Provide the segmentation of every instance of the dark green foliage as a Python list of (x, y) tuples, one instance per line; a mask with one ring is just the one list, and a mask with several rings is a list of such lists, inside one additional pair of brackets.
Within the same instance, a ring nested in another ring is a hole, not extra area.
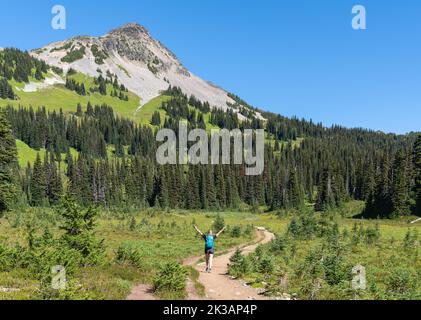
[(0, 99), (9, 99), (14, 100), (16, 96), (15, 95), (13, 90), (11, 86), (6, 79), (0, 79)]
[(67, 42), (61, 47), (58, 47), (54, 48), (50, 51), (51, 53), (54, 52), (59, 51), (68, 50), (73, 46), (73, 42), (71, 41)]
[(411, 213), (411, 200), (410, 196), (411, 188), (410, 181), (411, 173), (411, 164), (410, 160), (406, 154), (401, 150), (397, 155), (393, 168), (394, 172), (394, 178), (392, 184), (392, 217), (396, 217), (408, 215)]
[(186, 285), (187, 271), (184, 267), (177, 263), (173, 262), (169, 262), (161, 266), (158, 272), (153, 281), (154, 289), (155, 293), (177, 293), (184, 292)]
[(15, 141), (13, 137), (10, 124), (7, 120), (4, 112), (0, 109), (0, 216), (5, 211), (9, 209), (16, 195), (16, 190), (14, 178), (14, 171), (17, 161), (17, 154)]
[(231, 237), (236, 238), (242, 237), (241, 236), (242, 231), (240, 226), (234, 226), (231, 231)]
[(153, 64), (152, 63), (148, 63), (147, 66), (150, 72), (151, 72), (156, 75), (159, 71), (157, 67)]
[(415, 208), (414, 213), (419, 216), (421, 216), (421, 134), (420, 134), (417, 139), (414, 146), (414, 159), (415, 181), (414, 192), (415, 196)]
[(121, 244), (123, 245), (120, 245), (116, 253), (116, 261), (121, 264), (124, 263), (128, 263), (140, 269), (144, 268), (143, 267), (142, 257), (138, 250), (129, 245)]
[(129, 226), (129, 230), (132, 231), (136, 230), (137, 225), (136, 220), (136, 219), (133, 215), (130, 219)]
[(98, 90), (101, 95), (106, 96), (107, 94), (107, 86), (106, 78), (105, 80), (101, 74), (96, 80), (96, 82), (98, 85)]
[(75, 69), (71, 68), (68, 70), (66, 75), (69, 76), (77, 74), (77, 71)]
[(358, 224), (354, 224), (351, 235), (351, 244), (353, 245), (357, 245), (361, 243), (365, 243), (369, 245), (377, 244), (380, 239), (380, 232), (378, 224), (375, 225), (375, 227), (370, 227), (370, 226), (366, 228), (361, 224), (357, 225)]
[(49, 201), (51, 205), (57, 204), (61, 198), (63, 192), (63, 188), (60, 169), (56, 165), (56, 161), (54, 153), (50, 153), (50, 160), (47, 156), (44, 164), (44, 168), (46, 175), (46, 196)]
[(238, 247), (235, 252), (230, 259), (230, 263), (232, 263), (232, 264), (241, 262), (243, 258), (241, 250)]
[(213, 109), (211, 112), (210, 123), (215, 125), (221, 128), (224, 128), (230, 130), (235, 129), (240, 127), (239, 122), (238, 116), (231, 110), (227, 112), (219, 109)]
[(151, 124), (155, 126), (160, 126), (161, 124), (161, 117), (159, 112), (157, 110), (152, 116)]
[(293, 208), (299, 209), (303, 207), (304, 205), (304, 197), (302, 188), (302, 184), (300, 182), (298, 178), (298, 173), (296, 170), (292, 170), (294, 171), (290, 173), (290, 178), (288, 183), (289, 197), (288, 205), (292, 207)]
[(306, 214), (300, 214), (299, 216), (292, 219), (288, 227), (288, 233), (294, 237), (300, 239), (310, 239), (316, 236), (318, 229), (318, 222), (315, 216), (311, 212)]
[[(8, 246), (0, 243), (0, 272), (10, 272), (17, 269), (23, 270), (32, 279), (37, 279), (41, 283), (35, 299), (89, 299), (89, 295), (73, 280), (77, 272), (83, 267), (99, 265), (103, 260), (105, 249), (101, 242), (94, 238), (94, 215), (92, 210), (81, 211), (69, 198), (64, 200), (62, 211), (56, 212), (62, 215), (64, 221), (62, 226), (63, 234), (57, 238), (46, 228), (41, 235), (34, 226), (33, 220), (26, 223), (26, 244), (22, 245)], [(52, 275), (51, 268), (58, 265), (65, 267), (67, 281), (65, 290), (54, 290), (51, 286)]]
[(31, 76), (38, 80), (44, 80), (44, 74), (46, 74), (49, 68), (46, 63), (40, 60), (33, 58), (29, 53), (20, 51), (21, 50), (10, 48), (0, 51), (0, 99), (8, 99), (15, 100), (17, 97), (8, 81), (13, 79), (17, 82), (29, 82)]
[(78, 49), (73, 49), (69, 52), (66, 54), (67, 55), (60, 60), (63, 62), (68, 63), (72, 63), (83, 58), (85, 54), (86, 49), (83, 45)]
[(65, 87), (70, 90), (75, 92), (82, 96), (86, 96), (86, 89), (84, 84), (76, 82), (75, 80), (70, 78), (66, 78), (66, 80)]
[(110, 93), (111, 97), (115, 97), (121, 99), (119, 100), (127, 101), (129, 100), (128, 93), (127, 95), (128, 89), (124, 85), (120, 85), (118, 81), (117, 75), (113, 75), (108, 70), (105, 78), (101, 73), (98, 78), (95, 78), (94, 82), (96, 86), (90, 88), (90, 92), (94, 93), (97, 92), (104, 96), (108, 95), (107, 94), (107, 85), (112, 85), (113, 87)]
[(223, 229), (225, 226), (225, 222), (223, 217), (219, 214), (216, 217), (212, 226), (214, 232), (216, 233)]
[(326, 282), (331, 286), (339, 285), (341, 283), (345, 281), (349, 283), (351, 280), (351, 275), (350, 270), (352, 269), (352, 265), (344, 261), (344, 259), (340, 253), (334, 252), (324, 257), (322, 264), (324, 271)]
[(367, 198), (366, 208), (363, 215), (374, 218), (378, 217), (395, 218), (412, 214), (416, 215), (420, 215), (421, 211), (420, 206), (420, 194), (421, 176), (420, 172), (421, 146), (421, 139), (418, 134), (416, 141), (411, 145), (406, 148), (400, 148), (395, 154), (391, 155), (390, 151), (386, 150), (380, 163), (377, 175), (372, 174), (375, 178), (373, 190)]
[(418, 284), (420, 280), (419, 275), (415, 270), (409, 269), (395, 269), (390, 273), (386, 279), (386, 290), (387, 294), (396, 299), (407, 299), (411, 300), (420, 298), (420, 292), (417, 292)]
[(254, 225), (247, 225), (244, 231), (244, 235), (248, 237), (250, 237), (254, 236), (254, 230), (255, 230), (253, 226)]
[(380, 239), (381, 234), (380, 233), (379, 226), (377, 223), (376, 226), (373, 228), (368, 226), (365, 232), (365, 240), (368, 245), (376, 244)]
[[(244, 176), (244, 165), (219, 165), (173, 166), (163, 167), (156, 164), (155, 153), (158, 145), (155, 141), (153, 129), (116, 116), (110, 106), (94, 106), (88, 103), (84, 114), (80, 105), (75, 109), (77, 117), (67, 116), (60, 112), (48, 112), (44, 109), (7, 108), (8, 118), (12, 124), (14, 136), (37, 150), (45, 148), (49, 155), (55, 153), (56, 170), (45, 170), (46, 179), (55, 178), (60, 162), (58, 155), (62, 153), (69, 154), (69, 148), (75, 148), (81, 155), (71, 160), (66, 173), (69, 180), (69, 189), (81, 204), (100, 204), (104, 206), (118, 206), (125, 202), (137, 207), (156, 206), (163, 208), (211, 209), (237, 208), (244, 205), (257, 212), (268, 207), (273, 210), (304, 210), (304, 202), (315, 203), (317, 210), (326, 211), (337, 208), (350, 199), (367, 201), (366, 215), (373, 217), (396, 217), (396, 212), (404, 210), (406, 214), (416, 212), (416, 166), (412, 158), (415, 135), (395, 136), (357, 129), (350, 130), (339, 127), (326, 128), (307, 122), (295, 119), (285, 119), (269, 113), (265, 114), (275, 133), (268, 137), (275, 140), (276, 144), (268, 143), (265, 148), (265, 170), (261, 176)], [(171, 87), (164, 93), (173, 97), (161, 106), (169, 115), (164, 119), (158, 118), (158, 112), (153, 115), (153, 124), (178, 131), (178, 119), (187, 119), (189, 129), (204, 126), (204, 112), (209, 113), (213, 123), (223, 127), (244, 129), (261, 127), (259, 123), (249, 120), (239, 122), (237, 115), (210, 109), (208, 105), (183, 94), (179, 88)], [(117, 76), (108, 71), (105, 76), (100, 76), (95, 80), (96, 84), (92, 89), (107, 95), (107, 85), (113, 95), (126, 96), (127, 88), (119, 84)], [(295, 136), (305, 138), (297, 145), (291, 142), (280, 143), (290, 135), (293, 127)], [(22, 188), (25, 193), (30, 193), (31, 170), (27, 170)], [(116, 159), (107, 159), (107, 145), (114, 145)], [(46, 196), (51, 203), (56, 202), (57, 196), (46, 189)], [(397, 156), (399, 149), (404, 156), (401, 162)]]
[(18, 82), (29, 82), (29, 78), (32, 77), (36, 78), (38, 81), (44, 79), (44, 74), (48, 72), (49, 66), (45, 62), (37, 59), (33, 57), (27, 52), (23, 52), (17, 49), (11, 48), (6, 48), (0, 52), (0, 78), (4, 79), (9, 80), (13, 79)]
[(417, 230), (408, 230), (403, 241), (403, 248), (407, 250), (412, 250), (412, 249), (417, 247), (418, 241), (419, 239)]
[(59, 228), (65, 232), (62, 238), (69, 248), (76, 250), (81, 253), (84, 259), (84, 265), (94, 265), (101, 261), (104, 251), (103, 241), (97, 240), (94, 236), (94, 231), (96, 224), (96, 219), (99, 212), (91, 207), (87, 209), (81, 209), (70, 197), (66, 197), (62, 204), (61, 214), (64, 220), (63, 224)]
[(264, 274), (272, 274), (275, 270), (276, 269), (275, 262), (272, 256), (270, 255), (265, 255), (261, 257), (260, 258), (259, 260), (258, 271)]
[(104, 51), (100, 50), (96, 44), (93, 44), (91, 47), (91, 51), (95, 58), (95, 63), (99, 65), (105, 64), (104, 63), (104, 59), (105, 61), (108, 57), (108, 56)]
[(332, 208), (335, 208), (341, 205), (341, 193), (338, 181), (336, 176), (332, 174), (330, 170), (326, 168), (323, 172), (320, 183), (318, 189), (318, 197), (315, 208), (318, 211), (326, 211)]
[(39, 206), (43, 205), (46, 197), (46, 174), (44, 168), (42, 164), (40, 155), (38, 153), (35, 161), (31, 178), (30, 188), (31, 196), (31, 204), (34, 206)]
[(63, 69), (55, 66), (53, 66), (52, 65), (51, 70), (58, 75), (63, 75), (64, 72)]
[(251, 263), (250, 262), (247, 258), (243, 256), (240, 249), (237, 249), (233, 256), (230, 259), (229, 270), (229, 274), (235, 277), (240, 277), (246, 274), (251, 271), (252, 267)]
[(281, 254), (285, 251), (289, 244), (288, 237), (286, 237), (279, 235), (272, 241), (271, 241), (269, 250), (273, 253), (276, 254)]

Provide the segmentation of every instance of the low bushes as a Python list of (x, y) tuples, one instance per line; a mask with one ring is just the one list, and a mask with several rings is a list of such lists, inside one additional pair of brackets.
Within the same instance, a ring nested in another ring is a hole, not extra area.
[(154, 292), (161, 296), (169, 296), (177, 298), (183, 298), (185, 294), (186, 283), (187, 277), (187, 270), (182, 266), (178, 263), (174, 262), (170, 262), (165, 264), (160, 267), (158, 272), (154, 278), (153, 283)]

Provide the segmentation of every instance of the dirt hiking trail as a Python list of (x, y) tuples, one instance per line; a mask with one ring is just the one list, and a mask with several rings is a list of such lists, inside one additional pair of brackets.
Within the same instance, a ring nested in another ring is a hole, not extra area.
[[(268, 299), (261, 295), (258, 290), (250, 287), (241, 281), (232, 279), (228, 274), (228, 265), (232, 256), (236, 252), (236, 247), (219, 256), (215, 256), (213, 263), (213, 268), (212, 273), (206, 273), (205, 270), (206, 266), (205, 262), (197, 264), (198, 259), (195, 260), (191, 259), (185, 261), (185, 264), (193, 266), (200, 274), (198, 281), (205, 287), (206, 296), (201, 299), (216, 300), (263, 300)], [(246, 246), (240, 249), (245, 256), (255, 251), (258, 245), (268, 243), (274, 239), (274, 235), (266, 230), (262, 229), (257, 232), (258, 236), (255, 244)], [(195, 299), (195, 296), (191, 297), (189, 291), (189, 299), (191, 298)]]
[[(260, 294), (258, 290), (250, 287), (241, 281), (233, 279), (228, 275), (228, 266), (230, 258), (235, 252), (237, 248), (233, 248), (219, 256), (215, 256), (213, 263), (213, 268), (212, 273), (206, 273), (205, 270), (206, 267), (205, 262), (199, 262), (203, 256), (186, 259), (182, 264), (194, 267), (200, 274), (198, 281), (205, 287), (205, 297), (199, 297), (192, 282), (189, 278), (187, 285), (188, 300), (266, 300), (268, 298)], [(257, 230), (257, 237), (254, 244), (239, 248), (245, 256), (255, 251), (258, 245), (267, 243), (273, 240), (275, 235), (262, 228)], [(133, 290), (126, 300), (156, 300), (149, 285), (138, 285)]]

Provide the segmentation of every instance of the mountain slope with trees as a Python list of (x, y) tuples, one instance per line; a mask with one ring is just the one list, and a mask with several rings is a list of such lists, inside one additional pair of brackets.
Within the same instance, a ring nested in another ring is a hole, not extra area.
[[(36, 150), (43, 149), (47, 152), (21, 174), (22, 191), (30, 204), (37, 205), (48, 203), (54, 204), (65, 190), (63, 180), (67, 180), (68, 192), (72, 193), (80, 203), (101, 205), (107, 207), (121, 206), (127, 203), (140, 208), (150, 207), (196, 209), (214, 209), (237, 208), (243, 204), (257, 208), (263, 206), (271, 210), (295, 209), (299, 210), (307, 203), (314, 203), (316, 210), (325, 211), (335, 208), (352, 199), (365, 201), (367, 205), (364, 216), (394, 218), (417, 213), (417, 196), (419, 197), (419, 138), (415, 135), (402, 136), (390, 135), (359, 129), (347, 129), (339, 127), (326, 128), (303, 120), (289, 119), (273, 115), (268, 117), (268, 123), (274, 128), (268, 130), (275, 142), (266, 144), (265, 153), (266, 164), (263, 176), (249, 177), (244, 175), (244, 166), (234, 165), (160, 166), (155, 163), (155, 153), (158, 146), (153, 136), (157, 126), (178, 130), (178, 120), (186, 119), (190, 128), (206, 128), (206, 123), (200, 120), (202, 112), (210, 111), (210, 122), (222, 128), (256, 129), (266, 125), (259, 120), (239, 121), (232, 113), (222, 113), (217, 109), (210, 110), (199, 103), (191, 109), (194, 99), (187, 98), (181, 91), (170, 88), (165, 94), (172, 98), (161, 104), (167, 115), (160, 124), (141, 125), (131, 120), (117, 117), (110, 106), (78, 106), (70, 116), (59, 112), (48, 112), (44, 109), (21, 108), (17, 109), (10, 107), (6, 109), (15, 137)], [(110, 144), (114, 146), (116, 158), (110, 159), (107, 149)], [(299, 137), (305, 138), (297, 149), (290, 139)], [(72, 156), (70, 149), (77, 150), (78, 157)], [(65, 163), (66, 171), (61, 171)], [(67, 154), (64, 160), (61, 154)]]

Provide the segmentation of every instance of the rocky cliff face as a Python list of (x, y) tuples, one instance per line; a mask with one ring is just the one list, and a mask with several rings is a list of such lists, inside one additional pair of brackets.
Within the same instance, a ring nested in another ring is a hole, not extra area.
[(145, 28), (137, 24), (128, 24), (110, 32), (104, 36), (98, 38), (94, 37), (76, 37), (66, 41), (51, 44), (31, 53), (38, 58), (45, 60), (48, 64), (60, 67), (66, 70), (71, 68), (92, 76), (97, 76), (101, 73), (105, 74), (108, 71), (117, 75), (119, 79), (128, 89), (141, 97), (143, 105), (158, 95), (170, 85), (180, 87), (186, 94), (196, 96), (199, 100), (207, 101), (213, 106), (225, 110), (229, 109), (228, 104), (235, 103), (224, 90), (201, 79), (190, 72), (180, 63), (176, 56), (161, 43), (153, 38)]

